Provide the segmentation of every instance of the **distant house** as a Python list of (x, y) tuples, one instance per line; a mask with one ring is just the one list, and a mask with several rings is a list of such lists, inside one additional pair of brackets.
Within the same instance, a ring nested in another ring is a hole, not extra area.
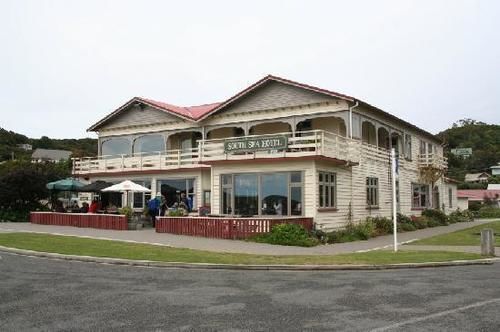
[(472, 183), (486, 183), (491, 176), (487, 173), (485, 172), (481, 172), (483, 173), (470, 173), (465, 175), (465, 182)]
[(67, 160), (70, 158), (71, 152), (66, 150), (43, 149), (38, 148), (33, 153), (31, 159), (33, 163), (48, 162), (58, 162), (62, 160)]
[(468, 203), (475, 202), (482, 202), (486, 199), (496, 200), (497, 204), (500, 197), (500, 190), (493, 190), (473, 189), (467, 190), (458, 190), (457, 195), (459, 207), (462, 208), (461, 204), (463, 199), (464, 201), (466, 198)]
[(30, 144), (17, 144), (17, 147), (26, 151), (31, 151), (32, 149), (32, 145)]
[(500, 175), (500, 162), (496, 165), (489, 168), (491, 168), (491, 172), (493, 176), (498, 175)]

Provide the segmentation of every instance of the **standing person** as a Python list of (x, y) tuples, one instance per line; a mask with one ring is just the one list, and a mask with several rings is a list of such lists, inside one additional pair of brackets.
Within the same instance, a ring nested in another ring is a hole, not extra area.
[(164, 195), (161, 196), (160, 211), (160, 216), (165, 216), (168, 209), (167, 202), (167, 201)]
[(185, 192), (182, 192), (181, 195), (181, 200), (180, 198), (181, 203), (183, 203), (186, 207), (187, 211), (190, 212), (192, 211), (192, 202), (190, 198), (186, 197), (186, 196)]
[(161, 193), (157, 193), (157, 195), (155, 198), (151, 198), (148, 204), (149, 213), (151, 217), (151, 220), (153, 228), (155, 227), (156, 216), (158, 216), (159, 212), (160, 203), (159, 201), (160, 199), (159, 198), (161, 195)]

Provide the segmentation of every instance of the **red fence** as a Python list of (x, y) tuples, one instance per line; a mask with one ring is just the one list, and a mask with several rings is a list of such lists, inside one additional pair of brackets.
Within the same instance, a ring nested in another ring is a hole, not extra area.
[(302, 225), (306, 230), (312, 230), (313, 224), (313, 219), (301, 217), (299, 218), (246, 218), (216, 217), (157, 217), (156, 222), (156, 232), (163, 233), (169, 233), (181, 235), (199, 236), (212, 238), (235, 239), (243, 239), (260, 234), (268, 233), (274, 225), (286, 223), (290, 223)]
[(109, 229), (120, 230), (128, 230), (127, 217), (123, 215), (90, 214), (68, 213), (42, 212), (30, 212), (30, 222), (34, 224), (69, 226), (87, 228)]

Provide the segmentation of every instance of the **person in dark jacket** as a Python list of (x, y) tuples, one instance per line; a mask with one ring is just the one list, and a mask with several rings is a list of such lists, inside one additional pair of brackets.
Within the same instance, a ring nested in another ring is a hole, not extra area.
[(155, 227), (156, 215), (157, 217), (159, 213), (160, 203), (160, 199), (161, 193), (158, 193), (156, 197), (155, 198), (151, 198), (148, 203), (148, 208), (150, 216), (151, 216), (152, 226)]

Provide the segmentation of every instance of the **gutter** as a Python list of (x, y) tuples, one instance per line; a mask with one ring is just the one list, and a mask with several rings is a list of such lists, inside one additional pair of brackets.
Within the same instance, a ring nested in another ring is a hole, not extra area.
[(352, 121), (352, 111), (353, 109), (358, 107), (359, 105), (359, 103), (356, 99), (356, 103), (352, 106), (349, 107), (349, 138), (352, 139), (352, 132), (353, 128)]

